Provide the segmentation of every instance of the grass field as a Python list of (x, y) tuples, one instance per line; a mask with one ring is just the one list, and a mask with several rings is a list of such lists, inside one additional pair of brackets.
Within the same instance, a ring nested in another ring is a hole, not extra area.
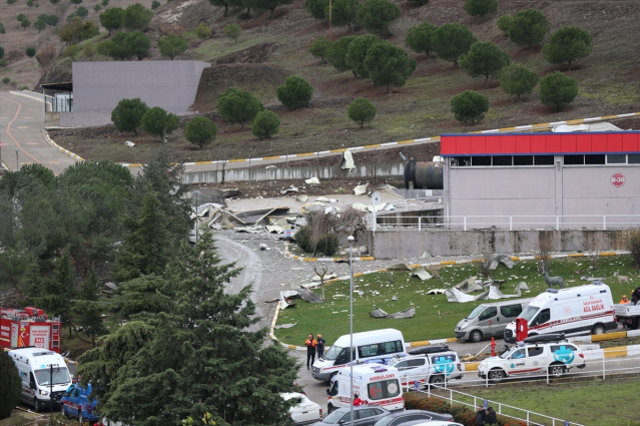
[[(635, 379), (621, 381), (593, 382), (567, 385), (532, 385), (484, 390), (476, 390), (470, 391), (473, 395), (538, 413), (587, 426), (614, 426), (637, 425), (639, 411), (637, 407), (637, 396), (640, 392), (640, 382)], [(533, 416), (529, 420), (545, 424), (551, 425), (551, 421), (544, 421), (539, 417)], [(516, 414), (503, 406), (502, 413), (507, 414)], [(497, 411), (498, 403), (490, 402), (491, 406)], [(474, 403), (470, 397), (468, 403)], [(555, 426), (560, 426), (557, 421)]]
[[(460, 303), (448, 303), (445, 295), (425, 295), (430, 289), (449, 288), (472, 276), (479, 276), (477, 265), (453, 265), (439, 268), (440, 279), (433, 279), (423, 282), (415, 277), (411, 278), (408, 272), (381, 272), (354, 277), (354, 333), (384, 328), (395, 328), (402, 331), (407, 342), (454, 337), (455, 325), (482, 302)], [(308, 333), (321, 333), (329, 345), (339, 337), (349, 332), (349, 280), (328, 284), (325, 289), (326, 303), (310, 304), (298, 299), (295, 307), (281, 311), (277, 324), (298, 323), (294, 328), (275, 330), (276, 336), (284, 343), (302, 345)], [(579, 286), (587, 282), (580, 279), (582, 275), (600, 277), (610, 286), (616, 304), (623, 294), (630, 296), (631, 291), (640, 284), (640, 277), (630, 256), (599, 258), (596, 270), (590, 270), (590, 263), (588, 258), (577, 258), (553, 261), (552, 274), (563, 276), (566, 286)], [(526, 282), (530, 289), (522, 298), (534, 297), (548, 288), (534, 261), (518, 262), (511, 271), (502, 265), (491, 275), (493, 279), (504, 279), (505, 283), (500, 290), (505, 294), (512, 294), (517, 284), (522, 281)], [(417, 314), (411, 319), (394, 320), (370, 318), (369, 314), (376, 306), (389, 313), (394, 313), (415, 306)], [(629, 276), (630, 284), (619, 284), (615, 272)], [(356, 294), (357, 290), (364, 291), (363, 297)], [(392, 301), (393, 295), (397, 295), (398, 301)], [(322, 290), (315, 290), (320, 296)]]

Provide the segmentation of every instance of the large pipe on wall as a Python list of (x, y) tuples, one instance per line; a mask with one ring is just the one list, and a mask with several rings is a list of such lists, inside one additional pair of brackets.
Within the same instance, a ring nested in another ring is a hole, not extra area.
[(404, 171), (404, 178), (405, 188), (422, 189), (443, 189), (443, 162), (427, 162), (411, 160), (405, 164)]

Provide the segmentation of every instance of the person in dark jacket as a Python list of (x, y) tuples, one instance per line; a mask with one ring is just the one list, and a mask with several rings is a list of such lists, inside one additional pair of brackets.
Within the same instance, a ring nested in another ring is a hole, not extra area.
[(485, 424), (488, 425), (496, 425), (498, 424), (497, 419), (497, 414), (493, 409), (492, 407), (488, 407), (487, 411), (487, 415), (485, 420)]
[(483, 426), (485, 425), (486, 413), (485, 409), (481, 406), (479, 406), (476, 414), (475, 425), (478, 426)]
[(307, 349), (307, 359), (306, 363), (307, 365), (307, 369), (310, 369), (310, 365), (313, 365), (315, 358), (317, 341), (314, 338), (312, 333), (311, 333), (306, 341), (305, 340), (305, 345)]
[(326, 343), (321, 334), (318, 334), (316, 339), (317, 343), (316, 347), (317, 353), (318, 358), (322, 358), (324, 354), (325, 344)]

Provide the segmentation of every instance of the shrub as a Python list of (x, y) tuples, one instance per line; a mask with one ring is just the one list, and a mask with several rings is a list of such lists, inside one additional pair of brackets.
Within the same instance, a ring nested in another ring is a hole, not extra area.
[(218, 96), (217, 100), (218, 102), (217, 107), (218, 111), (223, 119), (228, 122), (241, 124), (242, 129), (245, 122), (253, 122), (257, 114), (265, 108), (254, 95), (249, 92), (242, 90), (233, 88), (229, 88), (223, 93)]
[(329, 4), (329, 0), (305, 0), (304, 7), (314, 18), (320, 20), (325, 19), (326, 16), (325, 11)]
[(578, 93), (578, 84), (576, 80), (565, 75), (560, 72), (555, 72), (540, 79), (539, 97), (541, 102), (545, 105), (552, 107), (556, 107), (560, 111), (574, 100)]
[(252, 132), (256, 137), (260, 139), (269, 138), (279, 132), (280, 119), (274, 112), (267, 110), (262, 111), (258, 112), (252, 124)]
[(348, 115), (350, 119), (360, 125), (360, 128), (362, 128), (364, 124), (370, 122), (375, 118), (377, 111), (375, 105), (369, 101), (365, 98), (356, 98), (350, 105), (348, 109)]
[(117, 129), (122, 132), (129, 132), (133, 131), (137, 136), (141, 120), (148, 109), (148, 106), (138, 98), (133, 99), (122, 99), (112, 112), (111, 119)]
[(306, 253), (313, 252), (313, 248), (311, 243), (312, 233), (313, 232), (311, 226), (307, 225), (300, 227), (294, 236), (296, 243), (301, 250)]
[(23, 86), (19, 89), (22, 90), (29, 90), (28, 86)]
[(487, 96), (471, 90), (467, 90), (451, 99), (451, 110), (458, 121), (473, 125), (485, 118), (483, 114), (489, 110), (489, 102)]
[(331, 15), (331, 23), (334, 27), (338, 27), (346, 25), (351, 29), (352, 29), (357, 20), (357, 13), (360, 6), (359, 0), (334, 0), (332, 3), (331, 14), (329, 12), (329, 7), (327, 6), (325, 10), (325, 17), (328, 23), (330, 15)]
[(640, 229), (636, 229), (628, 232), (627, 238), (626, 242), (627, 248), (631, 253), (631, 255), (636, 265), (636, 266), (640, 267)]
[(339, 242), (338, 237), (334, 234), (327, 234), (320, 236), (316, 245), (316, 251), (321, 253), (327, 256), (331, 256), (335, 254), (339, 248)]
[(36, 54), (37, 53), (36, 49), (32, 47), (28, 47), (25, 52), (26, 54), (29, 58), (33, 58)]
[(33, 0), (28, 0), (27, 2), (27, 6), (29, 7), (33, 7), (34, 5), (34, 4)]
[(152, 2), (151, 9), (154, 10), (161, 6), (161, 3), (156, 0), (155, 0)]
[(277, 96), (279, 101), (289, 110), (294, 110), (308, 105), (312, 98), (314, 90), (310, 83), (300, 76), (291, 76), (286, 78), (284, 85), (277, 88)]
[(99, 12), (101, 9), (102, 11), (102, 6), (100, 4), (96, 4), (93, 8), (94, 11)]
[(4, 50), (0, 45), (0, 58), (1, 60), (4, 56)]
[(6, 59), (0, 59), (0, 67), (5, 67), (9, 64), (8, 63)]
[(54, 60), (57, 55), (57, 51), (55, 47), (51, 44), (45, 44), (36, 55), (38, 62), (41, 66), (46, 67)]
[(172, 60), (177, 56), (182, 54), (188, 49), (189, 45), (188, 41), (174, 34), (171, 34), (167, 36), (158, 39), (158, 45), (161, 55), (165, 57), (168, 57)]
[(225, 26), (223, 31), (224, 33), (227, 37), (231, 38), (237, 43), (238, 39), (242, 33), (242, 30), (240, 26), (236, 24), (232, 23)]
[(0, 419), (8, 418), (11, 414), (11, 412), (20, 401), (21, 387), (21, 378), (13, 360), (6, 352), (0, 350)]
[(77, 7), (76, 13), (75, 11), (76, 16), (83, 18), (87, 16), (88, 16), (89, 10), (82, 6), (78, 8)]
[(160, 107), (154, 107), (147, 110), (142, 117), (140, 123), (141, 128), (151, 135), (158, 137), (164, 142), (166, 142), (166, 137), (179, 127), (179, 118), (174, 114), (168, 113)]
[(81, 4), (83, 0), (71, 0), (72, 3), (77, 6), (77, 5)]
[(185, 129), (184, 136), (187, 140), (193, 144), (198, 145), (201, 149), (205, 146), (211, 144), (213, 140), (215, 140), (217, 134), (218, 128), (211, 120), (205, 117), (195, 117), (188, 122)]
[(15, 81), (11, 81), (10, 84), (14, 89), (17, 85), (17, 82)]
[(501, 16), (497, 21), (497, 26), (499, 30), (503, 32), (508, 34), (509, 31), (511, 27), (513, 20), (513, 16), (508, 14)]
[(4, 77), (2, 80), (3, 83), (8, 85), (10, 83), (11, 79), (8, 77)]
[(128, 6), (124, 11), (122, 19), (122, 27), (133, 30), (144, 30), (148, 28), (150, 22), (153, 17), (153, 12), (142, 5), (138, 3)]
[(59, 0), (48, 0), (51, 2), (49, 3), (56, 4), (60, 2), (60, 0)]
[(71, 20), (62, 26), (58, 35), (62, 41), (68, 44), (76, 44), (82, 41), (93, 37), (99, 34), (99, 30), (98, 26), (89, 21), (82, 22), (81, 18), (74, 16)]
[(91, 60), (97, 53), (97, 49), (93, 44), (89, 43), (87, 43), (84, 48), (83, 51), (84, 56), (88, 57)]
[[(16, 3), (17, 0), (7, 0), (7, 3), (11, 5), (12, 4)], [(58, 1), (60, 0), (56, 0)]]
[(103, 7), (105, 7), (109, 4), (109, 0), (102, 0), (102, 2), (101, 3)]
[(63, 50), (63, 55), (70, 58), (73, 62), (75, 60), (75, 56), (80, 52), (80, 48), (76, 45), (72, 45), (67, 47)]
[(537, 85), (539, 81), (538, 75), (534, 72), (519, 64), (513, 64), (504, 68), (503, 67), (500, 83), (503, 91), (508, 94), (515, 95), (520, 99), (522, 95), (530, 94)]
[(478, 17), (482, 17), (496, 11), (498, 7), (497, 0), (466, 0), (464, 5), (464, 9), (469, 15)]
[(206, 39), (210, 37), (212, 33), (210, 28), (207, 26), (203, 24), (199, 24), (195, 31), (196, 32), (196, 36), (201, 39)]
[(16, 20), (20, 22), (22, 22), (25, 18), (26, 20), (26, 16), (23, 14), (19, 14), (18, 16), (17, 14)]

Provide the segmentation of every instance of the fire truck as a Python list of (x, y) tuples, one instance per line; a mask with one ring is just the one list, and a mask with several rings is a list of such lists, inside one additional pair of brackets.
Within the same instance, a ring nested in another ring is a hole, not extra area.
[(61, 324), (57, 318), (49, 319), (45, 314), (43, 310), (32, 307), (27, 307), (23, 309), (25, 310), (0, 308), (0, 349), (7, 350), (25, 347), (33, 347), (46, 349), (60, 354), (60, 346)]

